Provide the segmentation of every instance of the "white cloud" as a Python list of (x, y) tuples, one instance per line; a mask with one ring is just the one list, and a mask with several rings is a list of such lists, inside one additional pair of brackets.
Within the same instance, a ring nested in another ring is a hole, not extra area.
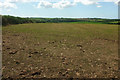
[(52, 8), (52, 3), (51, 3), (47, 1), (40, 1), (37, 7), (38, 8), (44, 7), (45, 8)]
[(98, 2), (94, 0), (74, 0), (74, 3), (81, 3), (85, 5), (96, 4)]
[(98, 5), (95, 7), (100, 7), (98, 8), (103, 7), (99, 5), (99, 2), (114, 2), (116, 5), (120, 0), (73, 0), (73, 2), (71, 2), (68, 0), (61, 0), (61, 1), (54, 3), (47, 1), (43, 2), (45, 3), (41, 3), (43, 1), (40, 1), (40, 2), (38, 5), (39, 8), (43, 7), (46, 8), (56, 8), (60, 9), (73, 6), (78, 4), (79, 3), (86, 5), (90, 5), (94, 4)]
[[(25, 3), (30, 2), (39, 2), (37, 6), (37, 8), (43, 8), (41, 7), (46, 8), (56, 8), (61, 9), (69, 7), (74, 6), (80, 3), (84, 5), (89, 5), (96, 4), (97, 6), (95, 7), (102, 7), (100, 6), (99, 6), (99, 2), (114, 2), (115, 4), (119, 4), (118, 3), (120, 0), (71, 0), (73, 1), (69, 0), (58, 0), (60, 1), (56, 0), (2, 0), (2, 2), (0, 2), (0, 8), (6, 8), (4, 9), (9, 8), (17, 8), (16, 4), (14, 3), (19, 2), (17, 3), (21, 2)], [(56, 3), (53, 3), (54, 2)]]
[(74, 0), (75, 3), (81, 3), (85, 5), (96, 4), (98, 4), (100, 2), (113, 2), (117, 4), (120, 0)]
[(61, 1), (54, 3), (47, 1), (40, 1), (37, 7), (38, 8), (43, 8), (41, 7), (48, 8), (56, 8), (61, 9), (69, 7), (76, 5), (78, 4), (76, 3), (81, 3), (85, 5), (96, 4), (98, 4), (94, 1), (86, 0), (75, 0), (72, 2), (71, 2), (68, 0), (61, 0)]
[(62, 0), (57, 3), (54, 3), (53, 6), (53, 8), (59, 8), (60, 9), (69, 7), (74, 6), (74, 4), (67, 0)]
[(99, 5), (95, 6), (99, 8), (101, 7), (103, 7)]
[(41, 0), (5, 0), (5, 2), (34, 2), (39, 1)]
[(11, 8), (15, 8), (16, 10), (17, 6), (13, 3), (7, 2), (0, 2), (0, 8), (10, 9)]
[(61, 0), (61, 1), (54, 3), (47, 1), (40, 1), (37, 7), (38, 8), (44, 7), (45, 8), (56, 8), (60, 9), (69, 7), (74, 5), (74, 4), (67, 0)]

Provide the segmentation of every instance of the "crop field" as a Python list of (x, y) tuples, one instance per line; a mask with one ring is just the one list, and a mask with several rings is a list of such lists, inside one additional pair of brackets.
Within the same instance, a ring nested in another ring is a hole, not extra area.
[(2, 55), (3, 57), (2, 64), (3, 74), (3, 78), (117, 78), (118, 76), (118, 25), (100, 24), (69, 23), (28, 23), (30, 24), (25, 24), (11, 25), (3, 27), (3, 51)]

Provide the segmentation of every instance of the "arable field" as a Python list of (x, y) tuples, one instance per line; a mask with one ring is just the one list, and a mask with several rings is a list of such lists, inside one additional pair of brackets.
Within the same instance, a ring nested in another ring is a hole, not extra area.
[(70, 23), (36, 23), (32, 24), (26, 24), (12, 25), (4, 27), (3, 28), (3, 54), (2, 52), (3, 60), (2, 59), (3, 66), (2, 64), (3, 70), (3, 78), (45, 78), (43, 77), (50, 78), (117, 78), (118, 76), (118, 25), (98, 24), (90, 24)]

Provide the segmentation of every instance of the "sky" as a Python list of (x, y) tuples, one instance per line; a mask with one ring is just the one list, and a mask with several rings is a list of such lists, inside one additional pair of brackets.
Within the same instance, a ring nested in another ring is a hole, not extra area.
[(64, 18), (103, 18), (114, 19), (118, 19), (118, 3), (120, 0), (1, 0), (0, 3), (0, 14), (5, 15), (9, 15), (23, 17), (42, 17), (57, 18), (55, 17), (59, 18), (63, 17)]

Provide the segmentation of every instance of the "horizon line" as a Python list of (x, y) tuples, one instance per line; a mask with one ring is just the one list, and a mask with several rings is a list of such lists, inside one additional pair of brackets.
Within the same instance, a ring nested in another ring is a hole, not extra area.
[(55, 17), (43, 16), (24, 16), (12, 15), (7, 14), (9, 15), (0, 14), (3, 16), (11, 16), (24, 18), (77, 18), (75, 19), (84, 18), (82, 19), (87, 18), (91, 18), (104, 19), (120, 19), (118, 18), (111, 18), (99, 17), (61, 17), (63, 16), (59, 17)]

